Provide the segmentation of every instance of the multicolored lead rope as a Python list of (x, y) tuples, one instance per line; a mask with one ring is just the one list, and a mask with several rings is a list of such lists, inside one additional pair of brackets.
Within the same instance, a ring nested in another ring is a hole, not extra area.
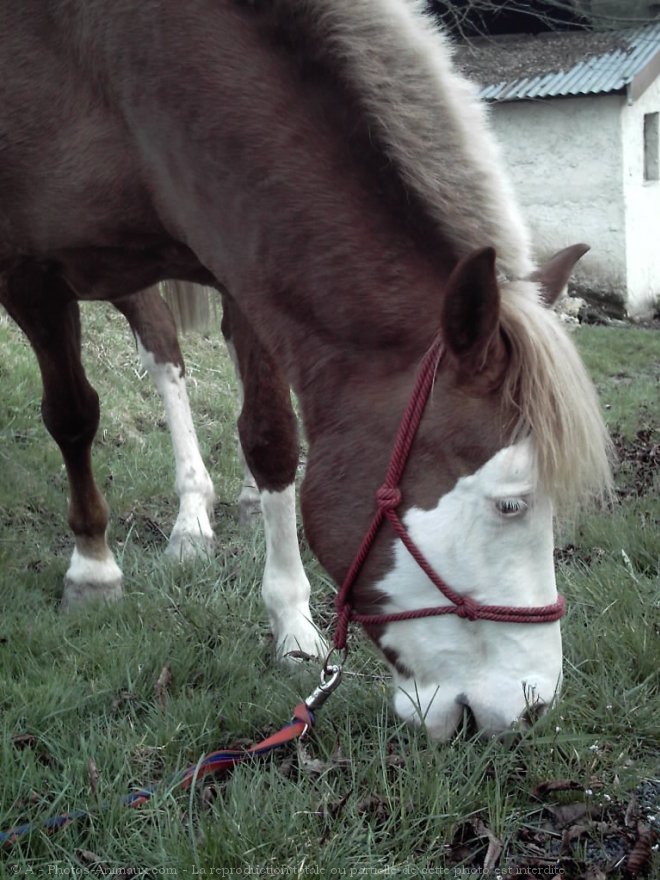
[[(292, 719), (277, 732), (245, 750), (220, 750), (209, 754), (179, 774), (170, 784), (169, 789), (181, 788), (186, 789), (209, 774), (217, 776), (230, 771), (235, 765), (251, 758), (260, 757), (283, 745), (303, 736), (313, 725), (315, 720), (314, 711), (320, 708), (341, 681), (342, 669), (340, 665), (327, 665), (327, 660), (322, 671), (320, 684), (306, 700), (298, 704), (293, 711)], [(52, 833), (76, 821), (93, 816), (95, 812), (81, 809), (40, 821), (25, 823), (0, 833), (0, 848), (8, 848), (22, 838), (38, 830)], [(126, 807), (137, 808), (148, 802), (159, 789), (155, 786), (134, 791), (122, 798), (121, 803)], [(109, 804), (104, 802), (98, 809), (107, 809)]]

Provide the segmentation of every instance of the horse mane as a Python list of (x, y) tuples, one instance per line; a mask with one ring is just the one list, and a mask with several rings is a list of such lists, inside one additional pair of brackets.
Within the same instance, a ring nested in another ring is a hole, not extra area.
[(610, 499), (612, 492), (611, 461), (613, 457), (613, 447), (602, 418), (597, 393), (573, 342), (555, 313), (542, 303), (536, 284), (519, 280), (504, 285), (501, 303), (501, 328), (509, 344), (511, 357), (504, 383), (504, 399), (520, 414), (513, 435), (517, 438), (532, 435), (541, 481), (552, 497), (558, 512), (570, 517), (579, 506), (594, 501), (602, 502)]
[[(425, 12), (423, 0), (305, 0), (303, 8), (317, 48), (330, 54), (342, 80), (366, 115), (372, 133), (410, 190), (459, 258), (487, 245), (495, 247), (501, 283), (501, 324), (511, 349), (511, 361), (504, 385), (504, 398), (519, 414), (515, 437), (533, 435), (540, 475), (558, 510), (568, 512), (589, 499), (608, 497), (611, 491), (611, 444), (602, 420), (596, 393), (572, 341), (554, 314), (541, 303), (537, 284), (525, 280), (534, 270), (529, 234), (503, 166), (499, 147), (489, 127), (485, 108), (472, 84), (453, 68), (451, 45)], [(300, 0), (273, 0), (276, 6), (294, 15), (293, 6), (300, 10)]]
[[(529, 236), (501, 160), (499, 148), (486, 119), (487, 108), (479, 99), (474, 85), (453, 68), (451, 43), (424, 11), (423, 0), (304, 0), (304, 29), (317, 50), (332, 57), (333, 66), (364, 112), (372, 134), (446, 240), (451, 243), (459, 258), (490, 244), (497, 250), (498, 272), (508, 278), (526, 278), (534, 269)], [(300, 0), (273, 0), (278, 12), (300, 19)]]

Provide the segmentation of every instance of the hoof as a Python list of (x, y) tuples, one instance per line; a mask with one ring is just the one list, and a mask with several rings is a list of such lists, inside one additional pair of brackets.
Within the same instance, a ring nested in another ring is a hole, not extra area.
[(70, 613), (100, 602), (107, 603), (116, 602), (123, 598), (124, 592), (121, 578), (101, 584), (97, 583), (72, 581), (67, 575), (64, 582), (64, 590), (60, 608), (63, 613)]
[(251, 497), (240, 497), (238, 503), (238, 511), (239, 525), (244, 528), (253, 528), (258, 524), (261, 519), (261, 504), (258, 496), (255, 498)]
[(183, 532), (178, 532), (174, 530), (165, 551), (166, 556), (178, 562), (206, 559), (214, 553), (215, 537), (213, 533), (208, 534)]
[(87, 556), (79, 552), (76, 547), (73, 553), (70, 565), (64, 580), (64, 590), (60, 610), (67, 613), (97, 602), (113, 602), (123, 598), (122, 573), (113, 556), (107, 549), (101, 558)]
[(329, 645), (319, 632), (312, 628), (308, 631), (295, 634), (290, 633), (278, 642), (276, 652), (277, 660), (285, 666), (297, 666), (308, 660), (322, 660), (328, 655)]

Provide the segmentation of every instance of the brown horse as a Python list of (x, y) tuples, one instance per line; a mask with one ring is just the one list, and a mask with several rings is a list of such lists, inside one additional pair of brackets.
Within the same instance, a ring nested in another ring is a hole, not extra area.
[[(535, 267), (526, 233), (474, 91), (452, 68), (448, 44), (412, 0), (160, 0), (138, 5), (125, 0), (26, 0), (0, 9), (0, 297), (34, 345), (44, 379), (44, 420), (63, 451), (71, 485), (70, 521), (77, 541), (67, 587), (77, 597), (118, 595), (118, 571), (104, 538), (108, 512), (91, 474), (90, 446), (98, 420), (98, 402), (80, 367), (77, 298), (120, 300), (167, 277), (228, 290), (225, 318), (245, 390), (239, 432), (246, 460), (274, 523), (287, 523), (273, 541), (281, 557), (264, 580), (264, 594), (279, 649), (318, 650), (318, 637), (309, 615), (307, 581), (288, 556), (297, 446), (288, 386), (299, 395), (310, 450), (301, 503), (309, 544), (334, 579), (342, 584), (373, 515), (398, 426), (426, 352), (438, 350), (433, 387), (399, 487), (378, 498), (389, 519), (393, 507), (428, 565), (425, 571), (387, 527), (380, 528), (351, 590), (356, 612), (406, 612), (432, 607), (458, 612), (367, 626), (394, 671), (398, 714), (425, 722), (434, 738), (449, 737), (466, 705), (484, 731), (501, 731), (553, 700), (562, 678), (559, 621), (526, 623), (468, 618), (466, 606), (553, 606), (557, 599), (552, 560), (552, 511), (600, 494), (609, 487), (608, 445), (594, 392), (572, 343), (540, 299), (558, 296), (576, 255), (570, 249), (547, 269)], [(454, 590), (452, 603), (431, 581), (432, 568)]]

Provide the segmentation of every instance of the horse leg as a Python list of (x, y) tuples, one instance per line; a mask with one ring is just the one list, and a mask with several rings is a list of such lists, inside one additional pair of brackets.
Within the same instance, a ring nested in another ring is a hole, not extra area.
[[(251, 472), (246, 461), (240, 441), (238, 447), (238, 453), (243, 472), (243, 477), (241, 489), (238, 500), (239, 521), (240, 525), (249, 527), (254, 526), (261, 514), (261, 501), (259, 492), (254, 475)], [(242, 404), (242, 392), (241, 394), (241, 406)]]
[(247, 322), (229, 297), (223, 297), (223, 316), (222, 329), (242, 387), (242, 407), (238, 422), (239, 436), (246, 466), (246, 472), (253, 476), (259, 492), (266, 542), (266, 560), (263, 578), (262, 593), (276, 644), (276, 655), (282, 659), (295, 659), (297, 654), (324, 656), (328, 647), (313, 622), (309, 606), (310, 586), (301, 560), (296, 527), (295, 478), (298, 460), (297, 422), (292, 408), (289, 389), (271, 356), (263, 347)]
[(135, 295), (114, 301), (114, 305), (125, 315), (135, 336), (141, 361), (154, 383), (163, 402), (175, 458), (175, 485), (179, 500), (179, 512), (165, 553), (179, 560), (209, 553), (214, 543), (214, 534), (211, 524), (215, 494), (213, 484), (201, 457), (191, 413), (184, 375), (185, 367), (178, 341), (175, 323), (169, 308), (155, 288), (150, 288)]
[(81, 361), (81, 334), (79, 308), (73, 293), (64, 282), (45, 267), (32, 263), (25, 263), (0, 280), (0, 300), (28, 338), (37, 357), (43, 384), (42, 415), (45, 426), (60, 448), (67, 472), (70, 494), (68, 520), (76, 542), (65, 579), (62, 608), (67, 611), (93, 600), (116, 600), (122, 597), (122, 574), (107, 544), (108, 507), (94, 480), (91, 456), (91, 446), (99, 424), (99, 401), (97, 393), (88, 382)]
[[(247, 463), (240, 440), (237, 451), (243, 474), (242, 484), (238, 499), (239, 525), (250, 527), (254, 525), (261, 514), (261, 499), (256, 480)], [(240, 368), (235, 347), (231, 338), (229, 310), (232, 307), (225, 304), (229, 301), (223, 296), (223, 317), (222, 328), (227, 349), (233, 364), (238, 384), (239, 394), (239, 402), (242, 410), (244, 403), (244, 391)]]

